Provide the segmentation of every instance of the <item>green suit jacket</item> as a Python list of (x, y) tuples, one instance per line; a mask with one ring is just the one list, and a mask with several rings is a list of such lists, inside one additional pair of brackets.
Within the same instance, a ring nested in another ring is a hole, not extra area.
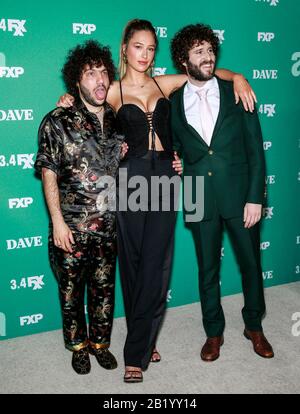
[[(265, 166), (263, 144), (261, 130), (257, 112), (251, 113), (245, 111), (241, 103), (236, 106), (233, 90), (233, 83), (217, 78), (220, 91), (220, 109), (209, 147), (193, 127), (188, 124), (185, 115), (183, 98), (185, 84), (171, 95), (171, 117), (174, 149), (184, 159), (184, 170), (183, 177), (192, 176), (193, 186), (192, 191), (194, 195), (196, 189), (195, 176), (204, 176), (204, 213), (203, 220), (211, 219), (215, 211), (216, 206), (221, 216), (226, 219), (243, 215), (244, 206), (246, 202), (263, 204), (265, 189)], [(185, 219), (187, 212), (184, 207)]]

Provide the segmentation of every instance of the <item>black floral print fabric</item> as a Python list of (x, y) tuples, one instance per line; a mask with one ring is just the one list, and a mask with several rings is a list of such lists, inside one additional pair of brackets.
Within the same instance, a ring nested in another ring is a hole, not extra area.
[[(116, 241), (112, 238), (103, 238), (80, 232), (74, 232), (75, 242), (72, 253), (66, 252), (54, 245), (52, 233), (49, 237), (49, 256), (52, 269), (58, 282), (63, 323), (63, 333), (66, 348), (76, 351), (88, 345), (102, 348), (109, 347), (113, 320), (116, 253)], [(84, 285), (87, 285), (87, 307), (89, 323), (89, 331), (88, 333), (84, 307)]]

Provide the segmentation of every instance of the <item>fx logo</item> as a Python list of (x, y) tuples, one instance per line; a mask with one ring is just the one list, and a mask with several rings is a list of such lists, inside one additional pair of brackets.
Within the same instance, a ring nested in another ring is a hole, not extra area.
[(91, 24), (73, 23), (73, 34), (80, 34), (89, 35), (96, 30), (96, 26), (95, 24)]
[(222, 247), (221, 250), (221, 257), (220, 257), (222, 260), (225, 255), (224, 250), (226, 248)]
[(5, 314), (0, 312), (0, 336), (6, 336), (6, 318)]
[(35, 315), (25, 316), (20, 317), (20, 324), (21, 326), (35, 324), (39, 323), (39, 321), (43, 319), (43, 314), (33, 314)]
[(291, 60), (297, 62), (293, 64), (292, 67), (291, 71), (293, 76), (296, 77), (300, 76), (300, 52), (296, 52), (292, 54)]
[(261, 42), (271, 42), (275, 37), (275, 33), (269, 32), (258, 32), (258, 41)]
[(272, 219), (274, 213), (273, 212), (274, 207), (265, 207), (267, 208), (263, 208), (263, 215), (265, 219)]
[(292, 321), (296, 321), (292, 326), (292, 334), (295, 338), (296, 337), (300, 336), (300, 312), (295, 312), (292, 316)]
[(22, 75), (24, 74), (24, 68), (20, 67), (12, 67), (0, 66), (0, 78), (17, 78)]
[(167, 27), (155, 27), (156, 35), (160, 38), (167, 38), (168, 36), (167, 31)]
[(32, 276), (27, 278), (28, 283), (28, 287), (33, 287), (33, 290), (40, 290), (44, 286), (44, 282), (43, 281), (44, 275), (39, 275), (41, 276)]
[(220, 44), (222, 44), (223, 43), (225, 39), (224, 36), (225, 30), (213, 30), (213, 31), (217, 36), (219, 40)]
[(17, 208), (26, 208), (31, 204), (33, 203), (33, 198), (29, 197), (25, 197), (23, 198), (12, 198), (8, 200), (8, 204), (10, 209)]
[(24, 33), (27, 32), (27, 31), (24, 26), (26, 22), (26, 20), (8, 19), (7, 18), (7, 22), (3, 17), (0, 21), (0, 30), (11, 32), (15, 31), (14, 32), (13, 36), (24, 36)]
[(269, 150), (272, 146), (272, 142), (270, 141), (265, 141), (263, 144), (264, 151), (265, 149), (266, 151)]
[(157, 67), (155, 67), (153, 71), (153, 76), (156, 76), (165, 75), (166, 73), (167, 68)]
[(276, 104), (261, 104), (259, 107), (259, 111), (262, 115), (263, 114), (267, 115), (267, 117), (274, 117), (276, 113)]
[(167, 302), (170, 302), (172, 299), (171, 292), (173, 291), (171, 290), (172, 289), (168, 290), (167, 295), (167, 300), (166, 298)]
[(34, 153), (30, 154), (17, 154), (17, 164), (18, 166), (22, 166), (23, 164), (23, 168), (21, 169), (28, 169), (33, 168), (34, 162), (33, 158), (34, 154)]

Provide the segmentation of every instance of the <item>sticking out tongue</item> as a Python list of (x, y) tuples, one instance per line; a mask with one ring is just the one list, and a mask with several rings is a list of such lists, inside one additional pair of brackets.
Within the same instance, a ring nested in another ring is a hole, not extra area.
[(104, 100), (106, 96), (106, 89), (104, 87), (100, 87), (95, 90), (96, 99), (97, 98), (99, 100)]

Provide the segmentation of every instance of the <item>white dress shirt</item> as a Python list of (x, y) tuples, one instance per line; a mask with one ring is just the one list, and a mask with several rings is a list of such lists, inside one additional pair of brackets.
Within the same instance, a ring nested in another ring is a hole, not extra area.
[(201, 123), (200, 112), (200, 99), (197, 93), (198, 90), (203, 89), (208, 89), (207, 98), (209, 106), (210, 107), (213, 120), (215, 126), (217, 118), (219, 113), (220, 103), (220, 95), (219, 86), (216, 78), (214, 77), (206, 82), (203, 87), (200, 88), (188, 81), (184, 89), (184, 106), (185, 114), (187, 121), (198, 133), (203, 138), (203, 132)]

